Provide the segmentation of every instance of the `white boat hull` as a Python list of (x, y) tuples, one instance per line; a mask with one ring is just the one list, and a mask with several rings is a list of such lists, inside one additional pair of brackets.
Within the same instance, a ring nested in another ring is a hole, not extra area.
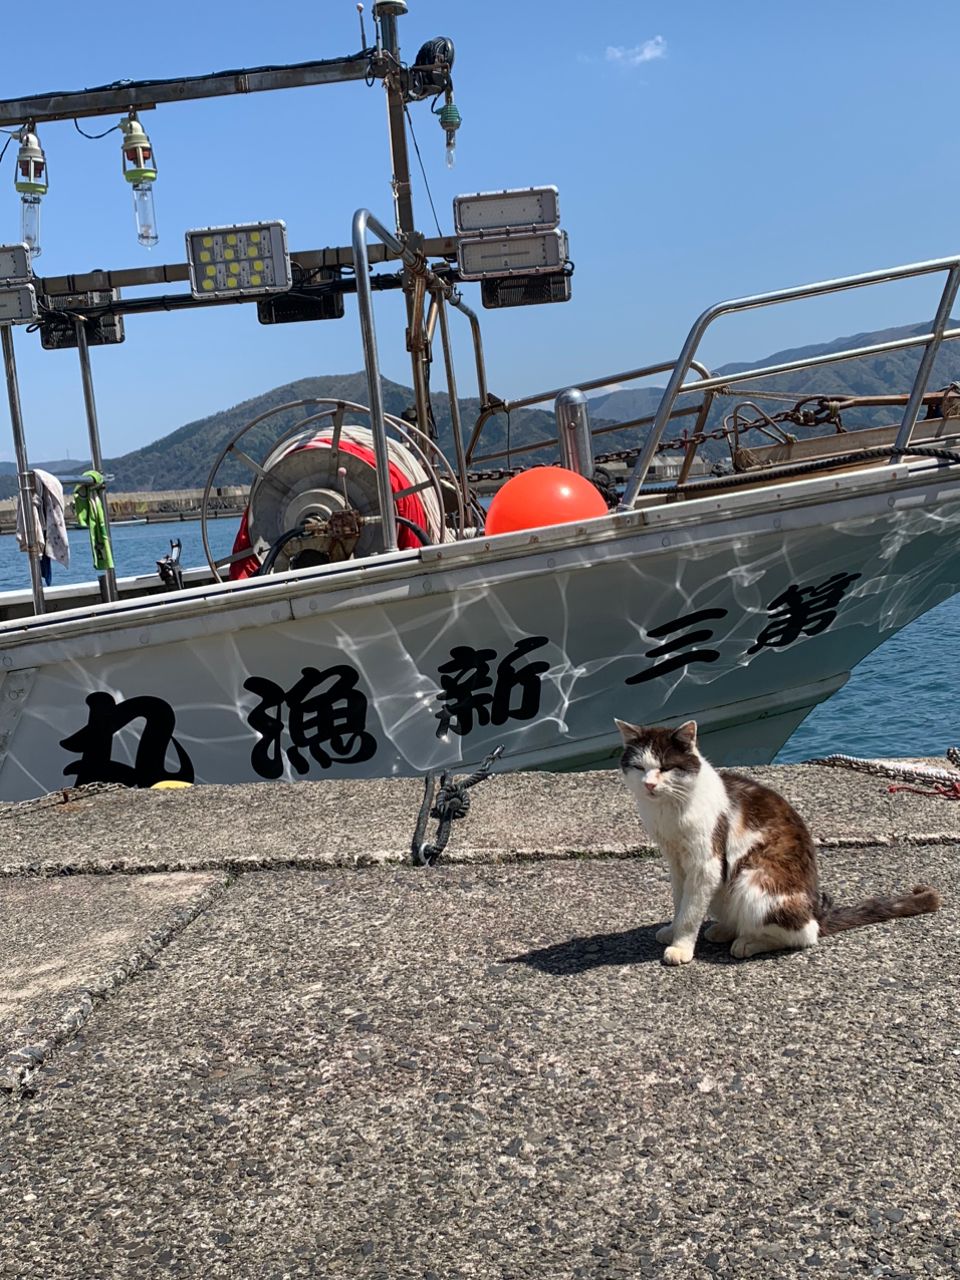
[(19, 800), (82, 781), (117, 780), (146, 785), (165, 777), (210, 784), (275, 779), (419, 775), (428, 770), (471, 767), (502, 742), (506, 769), (569, 769), (613, 763), (619, 752), (614, 716), (644, 723), (698, 719), (706, 751), (718, 762), (768, 762), (808, 712), (843, 684), (852, 668), (885, 638), (960, 589), (960, 470), (901, 465), (732, 492), (562, 527), (440, 547), (0, 625), (0, 800)]

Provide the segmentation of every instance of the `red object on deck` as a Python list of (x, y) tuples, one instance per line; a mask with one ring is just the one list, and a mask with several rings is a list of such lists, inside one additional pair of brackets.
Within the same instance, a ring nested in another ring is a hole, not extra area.
[(485, 534), (492, 535), (573, 522), (607, 514), (608, 509), (606, 501), (592, 482), (577, 472), (556, 466), (534, 467), (509, 479), (496, 494), (490, 504), (485, 524)]

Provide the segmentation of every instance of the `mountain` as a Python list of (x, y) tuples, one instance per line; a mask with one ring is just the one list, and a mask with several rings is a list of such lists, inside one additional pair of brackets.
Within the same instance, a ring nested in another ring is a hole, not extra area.
[[(365, 404), (368, 398), (364, 373), (308, 377), (273, 389), (233, 407), (185, 425), (152, 444), (105, 461), (105, 469), (113, 474), (112, 492), (202, 488), (218, 453), (242, 426), (272, 408), (315, 397)], [(734, 397), (717, 397), (708, 426), (714, 428), (739, 400), (748, 400), (760, 388), (799, 398), (804, 395), (894, 394), (909, 391), (921, 353), (917, 347), (742, 384)], [(486, 454), (539, 441), (549, 441), (555, 430), (551, 411), (528, 409), (489, 418), (478, 453)], [(726, 365), (716, 373), (732, 373), (763, 364), (780, 363), (927, 332), (924, 324), (843, 337), (828, 343), (777, 352), (760, 360)], [(590, 398), (592, 425), (611, 424), (654, 413), (663, 388), (643, 387), (615, 391)], [(244, 437), (240, 447), (254, 458), (309, 414), (309, 408), (299, 407), (283, 411)], [(960, 379), (960, 344), (947, 344), (938, 355), (929, 387), (938, 388)], [(449, 459), (454, 460), (449, 402), (445, 392), (436, 392), (432, 398), (440, 445)], [(896, 421), (900, 411), (896, 407), (859, 410), (844, 414), (844, 425), (853, 428)], [(385, 410), (398, 416), (414, 402), (411, 389), (384, 379), (383, 390)], [(228, 458), (217, 474), (217, 484), (248, 483), (251, 470), (236, 458)], [(612, 433), (599, 437), (596, 450), (601, 453), (638, 442), (636, 432)], [(0, 464), (0, 498), (16, 493), (16, 468), (11, 462)], [(468, 437), (479, 411), (478, 399), (461, 399), (461, 417)], [(553, 460), (557, 447), (552, 444), (539, 452), (513, 453), (512, 462)], [(74, 460), (35, 464), (55, 473), (76, 474), (85, 464)], [(726, 454), (724, 442), (709, 441), (703, 451), (708, 458)], [(504, 457), (480, 465), (498, 467), (507, 464)], [(788, 406), (773, 400), (771, 413)], [(692, 422), (688, 417), (679, 422), (677, 432)]]

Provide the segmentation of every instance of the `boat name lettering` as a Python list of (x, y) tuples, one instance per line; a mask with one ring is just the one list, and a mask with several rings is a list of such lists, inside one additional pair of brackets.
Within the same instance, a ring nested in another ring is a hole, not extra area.
[[(63, 771), (65, 776), (76, 775), (74, 785), (79, 786), (94, 782), (116, 782), (127, 786), (148, 787), (161, 780), (194, 781), (194, 768), (189, 756), (174, 736), (175, 714), (169, 703), (158, 697), (147, 695), (137, 696), (117, 702), (111, 693), (100, 691), (87, 695), (88, 719), (82, 728), (59, 742), (66, 751), (80, 753), (80, 758), (67, 764)], [(112, 751), (114, 736), (138, 718), (143, 720), (133, 765), (113, 760)], [(176, 753), (179, 766), (174, 772), (166, 767), (166, 756), (171, 745)]]
[(356, 687), (359, 678), (357, 671), (344, 663), (321, 671), (311, 667), (301, 668), (301, 678), (286, 691), (278, 684), (264, 677), (250, 676), (243, 687), (260, 698), (260, 702), (247, 716), (248, 723), (260, 736), (251, 753), (251, 765), (260, 778), (275, 779), (283, 775), (282, 740), (285, 728), (291, 741), (285, 754), (298, 775), (306, 774), (311, 767), (304, 750), (325, 770), (333, 764), (357, 764), (371, 759), (377, 751), (377, 740), (366, 729), (368, 699)]
[(685, 667), (694, 662), (714, 663), (720, 657), (719, 650), (694, 647), (685, 652), (676, 652), (690, 645), (695, 646), (713, 637), (713, 629), (702, 627), (698, 630), (685, 630), (708, 620), (723, 619), (729, 612), (725, 609), (714, 608), (701, 610), (648, 630), (647, 634), (652, 638), (659, 639), (670, 636), (672, 632), (679, 631), (683, 633), (646, 651), (647, 658), (664, 658), (648, 669), (626, 679), (625, 683), (629, 685), (642, 683)]
[(535, 718), (540, 710), (542, 675), (550, 668), (548, 661), (540, 660), (517, 665), (520, 659), (549, 643), (546, 636), (530, 636), (516, 642), (511, 651), (497, 663), (495, 678), (491, 673), (491, 665), (498, 657), (495, 649), (476, 649), (467, 645), (454, 646), (450, 651), (450, 660), (439, 667), (441, 691), (436, 697), (439, 704), (437, 738), (451, 730), (462, 737), (469, 734), (476, 723), (480, 725), (503, 725), (509, 720), (529, 721)]
[(836, 610), (849, 586), (863, 575), (857, 573), (838, 573), (820, 584), (803, 587), (791, 584), (766, 607), (772, 616), (755, 643), (747, 652), (753, 654), (765, 647), (785, 648), (803, 635), (814, 636), (827, 630), (837, 616)]

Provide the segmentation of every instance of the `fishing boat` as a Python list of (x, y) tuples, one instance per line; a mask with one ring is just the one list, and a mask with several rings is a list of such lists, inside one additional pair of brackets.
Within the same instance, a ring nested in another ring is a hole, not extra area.
[[(960, 335), (949, 323), (960, 280), (960, 257), (949, 257), (718, 302), (697, 317), (678, 356), (503, 400), (490, 391), (478, 317), (463, 295), (477, 284), (485, 308), (564, 302), (571, 294), (571, 264), (554, 187), (467, 194), (456, 201), (453, 235), (427, 238), (415, 228), (403, 117), (415, 104), (431, 102), (452, 149), (460, 119), (453, 93), (451, 41), (428, 40), (411, 63), (400, 56), (401, 0), (373, 4), (374, 40), (351, 57), (165, 81), (142, 81), (0, 102), (0, 128), (18, 130), (18, 183), (25, 205), (24, 243), (0, 249), (0, 335), (23, 509), (35, 508), (37, 478), (28, 466), (13, 334), (78, 349), (93, 464), (86, 480), (102, 543), (109, 542), (89, 345), (109, 342), (140, 313), (253, 302), (268, 324), (339, 315), (355, 292), (366, 372), (367, 403), (307, 398), (279, 406), (237, 430), (211, 462), (202, 511), (208, 564), (182, 569), (169, 558), (157, 577), (118, 578), (105, 553), (96, 584), (45, 588), (39, 567), (43, 549), (28, 525), (31, 589), (0, 595), (0, 801), (17, 801), (72, 785), (413, 776), (474, 766), (501, 744), (504, 769), (574, 769), (610, 766), (620, 754), (614, 716), (642, 722), (698, 721), (705, 750), (718, 762), (767, 763), (811, 709), (842, 687), (852, 669), (882, 641), (960, 589), (960, 395), (928, 386), (940, 344)], [(290, 251), (282, 220), (186, 231), (187, 262), (40, 278), (31, 257), (34, 207), (46, 186), (38, 131), (50, 121), (121, 116), (124, 170), (133, 188), (142, 239), (151, 242), (153, 151), (137, 112), (191, 99), (346, 81), (380, 82), (386, 93), (395, 200), (391, 224), (359, 207), (347, 245)], [(936, 315), (922, 333), (715, 376), (698, 358), (706, 330), (729, 314), (928, 275), (945, 279)], [(757, 408), (757, 380), (914, 346), (922, 351), (915, 382), (894, 398), (901, 421), (847, 432), (836, 400), (811, 396), (777, 414)], [(385, 412), (373, 297), (384, 287), (404, 290), (414, 403), (402, 417)], [(537, 404), (553, 406), (552, 465), (519, 469), (487, 443), (492, 420)], [(588, 394), (659, 373), (667, 380), (656, 413), (625, 423), (592, 425)], [(225, 463), (239, 461), (248, 471), (247, 509), (231, 556), (216, 559), (206, 535)], [(449, 332), (457, 312), (470, 327), (481, 407), (474, 421), (462, 421)], [(443, 449), (433, 427), (429, 373), (435, 350), (444, 367), (454, 433)], [(709, 436), (730, 444), (723, 475), (697, 467)], [(651, 484), (651, 469), (668, 446), (683, 457), (671, 481)], [(624, 482), (612, 482), (601, 436), (615, 430)], [(717, 424), (720, 401), (735, 407)]]

